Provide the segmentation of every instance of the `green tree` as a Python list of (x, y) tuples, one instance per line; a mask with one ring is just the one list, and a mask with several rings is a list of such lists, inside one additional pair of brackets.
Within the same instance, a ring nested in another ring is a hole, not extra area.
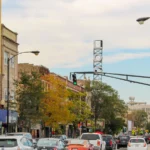
[(87, 103), (85, 102), (86, 94), (87, 93), (76, 93), (70, 90), (68, 90), (69, 94), (68, 98), (70, 98), (68, 99), (72, 102), (72, 106), (70, 110), (72, 114), (74, 114), (75, 117), (73, 121), (73, 125), (75, 130), (77, 129), (77, 124), (80, 122), (85, 122), (89, 120), (91, 116), (92, 115), (91, 110)]
[(147, 122), (147, 117), (148, 117), (147, 113), (143, 110), (136, 110), (132, 112), (132, 116), (134, 123), (134, 125), (138, 128), (144, 128), (146, 126)]
[[(92, 99), (92, 109), (94, 117), (95, 127), (96, 129), (97, 120), (101, 118), (104, 119), (105, 119), (106, 126), (105, 127), (112, 131), (113, 132), (118, 131), (120, 127), (116, 121), (117, 125), (116, 127), (118, 127), (117, 129), (112, 128), (112, 127), (114, 123), (114, 120), (119, 121), (121, 125), (124, 124), (124, 119), (123, 119), (127, 110), (127, 108), (125, 102), (119, 98), (118, 94), (119, 93), (110, 86), (104, 83), (99, 82), (95, 81), (91, 83), (93, 84), (92, 85), (89, 89), (89, 83), (87, 84), (88, 86), (88, 91), (91, 91), (92, 96), (91, 101)], [(110, 127), (113, 129), (109, 129)]]
[(22, 72), (21, 71), (19, 80), (17, 80), (13, 83), (16, 85), (16, 99), (18, 104), (19, 120), (18, 124), (23, 124), (25, 128), (26, 127), (30, 128), (31, 124), (34, 124), (40, 121), (42, 116), (42, 114), (40, 110), (40, 106), (41, 100), (42, 99), (44, 95), (43, 94), (43, 88), (39, 73), (33, 72), (30, 73), (32, 74), (29, 74), (25, 72)]
[(149, 133), (150, 131), (150, 123), (149, 121), (146, 125), (146, 131), (147, 129)]

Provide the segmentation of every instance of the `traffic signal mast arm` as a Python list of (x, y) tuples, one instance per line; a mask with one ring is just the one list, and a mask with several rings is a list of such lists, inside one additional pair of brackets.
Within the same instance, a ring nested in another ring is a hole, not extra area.
[[(86, 72), (71, 72), (70, 75), (70, 81), (71, 79), (71, 75), (74, 74), (84, 74), (82, 75), (89, 74), (97, 74), (107, 77), (121, 80), (126, 81), (132, 83), (142, 84), (143, 85), (150, 86), (150, 84), (137, 81), (133, 80), (129, 80), (128, 78), (130, 77), (135, 78), (146, 78), (150, 79), (150, 76), (144, 76), (138, 75), (126, 74), (112, 73), (104, 72), (100, 73), (96, 72), (88, 71)], [(115, 77), (118, 76), (123, 76), (127, 78)], [(77, 82), (77, 77), (76, 80)]]

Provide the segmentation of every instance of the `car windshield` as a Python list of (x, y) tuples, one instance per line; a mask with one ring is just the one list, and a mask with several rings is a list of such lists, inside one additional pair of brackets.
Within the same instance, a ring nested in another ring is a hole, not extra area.
[(40, 139), (37, 144), (37, 146), (57, 146), (57, 142), (58, 144), (57, 140), (53, 140), (45, 139)]
[(98, 135), (96, 134), (83, 134), (81, 138), (81, 139), (90, 140), (95, 140), (100, 139)]
[(144, 143), (144, 139), (132, 139), (131, 138), (130, 143)]
[(17, 145), (17, 139), (0, 139), (0, 147), (16, 147)]
[(112, 137), (110, 136), (103, 136), (103, 140), (106, 141), (108, 141), (112, 139)]
[(86, 141), (82, 140), (71, 140), (68, 142), (68, 146), (70, 144), (77, 144), (84, 145), (84, 142)]

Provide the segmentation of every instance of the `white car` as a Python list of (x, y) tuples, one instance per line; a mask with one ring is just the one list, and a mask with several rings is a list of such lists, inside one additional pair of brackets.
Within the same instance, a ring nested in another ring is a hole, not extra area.
[(7, 136), (3, 135), (5, 136), (0, 136), (0, 150), (34, 150), (33, 144), (32, 144), (30, 140), (23, 136)]
[(33, 139), (31, 134), (27, 132), (14, 132), (12, 133), (8, 133), (5, 135), (10, 136), (24, 136), (30, 140), (32, 143), (33, 141)]
[(94, 149), (95, 150), (105, 150), (106, 146), (106, 142), (104, 141), (103, 140), (102, 135), (97, 133), (82, 133), (82, 136), (81, 134), (80, 139), (88, 140), (92, 145), (93, 143)]
[(146, 142), (144, 138), (138, 137), (134, 137), (136, 138), (131, 138), (128, 143), (127, 150), (148, 150), (148, 147)]

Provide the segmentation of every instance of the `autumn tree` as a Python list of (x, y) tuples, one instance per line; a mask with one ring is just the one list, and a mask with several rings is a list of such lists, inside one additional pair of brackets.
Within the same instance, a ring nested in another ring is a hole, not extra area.
[(26, 127), (30, 128), (31, 126), (31, 124), (35, 124), (40, 121), (42, 114), (42, 113), (40, 110), (41, 98), (42, 100), (43, 94), (43, 89), (41, 80), (39, 74), (35, 72), (31, 72), (31, 74), (24, 72), (22, 72), (21, 71), (19, 80), (16, 80), (14, 83), (16, 87), (16, 98), (19, 108), (18, 106), (19, 118), (19, 123), (17, 124), (23, 124), (24, 127)]
[(60, 79), (60, 78), (55, 75), (51, 74), (47, 75), (44, 76), (40, 78), (47, 83), (47, 86), (45, 88), (45, 95), (42, 101), (41, 108), (44, 115), (43, 120), (47, 126), (56, 127), (58, 127), (58, 124), (66, 124), (73, 121), (73, 120), (75, 116), (70, 111), (70, 107), (72, 107), (72, 103), (66, 99), (68, 99), (68, 93), (65, 82)]

